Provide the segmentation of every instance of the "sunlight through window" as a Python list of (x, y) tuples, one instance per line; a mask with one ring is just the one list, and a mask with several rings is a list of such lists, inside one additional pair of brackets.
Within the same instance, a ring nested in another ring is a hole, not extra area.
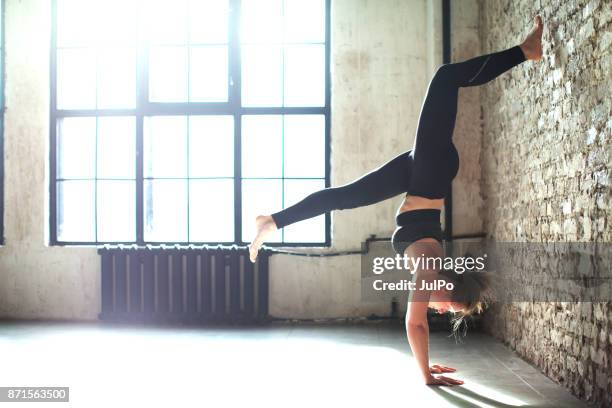
[[(328, 0), (54, 0), (51, 137), (53, 144), (51, 183), (51, 240), (53, 244), (148, 243), (248, 243), (252, 237), (254, 219), (257, 214), (275, 212), (328, 185), (328, 129), (329, 111), (327, 22)], [(319, 244), (327, 242), (329, 217), (321, 216), (279, 232), (272, 241), (289, 244)]]

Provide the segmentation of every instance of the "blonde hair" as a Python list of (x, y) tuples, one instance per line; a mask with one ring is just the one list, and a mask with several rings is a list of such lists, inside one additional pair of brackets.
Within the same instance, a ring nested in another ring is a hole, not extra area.
[(464, 327), (462, 334), (465, 335), (467, 328), (467, 323), (466, 319), (476, 314), (482, 313), (486, 307), (490, 299), (491, 293), (491, 278), (489, 274), (485, 272), (481, 272), (469, 271), (459, 274), (451, 270), (441, 270), (440, 273), (454, 284), (451, 301), (464, 304), (464, 309), (456, 313), (451, 322), (453, 330), (453, 333), (456, 337), (463, 323)]

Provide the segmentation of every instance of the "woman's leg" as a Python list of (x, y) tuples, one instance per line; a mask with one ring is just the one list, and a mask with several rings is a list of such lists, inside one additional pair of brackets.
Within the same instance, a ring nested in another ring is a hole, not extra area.
[[(379, 168), (344, 186), (324, 189), (310, 195), (294, 205), (269, 216), (259, 216), (256, 221), (257, 234), (250, 246), (251, 259), (254, 263), (259, 248), (267, 235), (278, 228), (336, 209), (346, 209), (369, 205), (389, 198), (406, 191), (410, 192), (416, 180), (427, 181), (427, 169), (416, 170), (417, 160), (416, 148), (421, 152), (418, 156), (420, 164), (428, 162), (443, 164), (435, 153), (440, 151), (437, 147), (454, 147), (451, 140), (457, 108), (458, 87), (479, 85), (493, 79), (512, 67), (525, 60), (525, 54), (520, 59), (515, 48), (475, 58), (458, 64), (447, 64), (440, 68), (430, 83), (427, 96), (423, 104), (414, 151), (403, 153)], [(538, 25), (541, 35), (541, 20)]]
[(352, 182), (342, 186), (326, 188), (311, 194), (295, 204), (271, 215), (257, 217), (256, 224), (257, 234), (250, 246), (251, 260), (254, 261), (258, 249), (263, 243), (268, 235), (275, 230), (300, 221), (334, 210), (350, 209), (370, 205), (385, 200), (404, 192), (408, 189), (411, 174), (412, 158), (409, 151), (397, 156), (383, 165)]
[[(525, 60), (519, 46), (498, 53), (481, 56), (461, 63), (443, 65), (434, 76), (430, 84), (427, 96), (424, 103), (419, 123), (419, 133), (423, 132), (422, 128), (435, 125), (436, 131), (428, 131), (424, 137), (417, 136), (417, 149), (421, 147), (425, 149), (438, 138), (450, 139), (457, 109), (457, 93), (459, 87), (477, 85), (490, 81), (512, 67)], [(294, 223), (333, 210), (355, 208), (372, 204), (387, 199), (407, 190), (407, 181), (410, 177), (409, 152), (399, 156), (377, 169), (350, 183), (340, 187), (329, 188), (315, 192), (294, 205), (271, 215), (278, 229)]]
[(528, 59), (539, 59), (541, 55), (541, 38), (543, 26), (539, 16), (532, 31), (522, 44), (502, 51), (480, 56), (461, 62), (442, 65), (435, 73), (429, 85), (426, 97), (422, 105), (414, 148), (413, 147), (414, 162), (409, 194), (432, 199), (443, 198), (450, 188), (450, 182), (454, 177), (458, 169), (458, 155), (452, 143), (452, 136), (456, 119), (459, 88), (482, 85), (494, 79)]
[(522, 44), (505, 50), (476, 57), (462, 62), (445, 64), (438, 68), (431, 81), (421, 111), (417, 133), (416, 148), (422, 147), (426, 149), (432, 146), (446, 146), (451, 143), (451, 137), (453, 132), (457, 110), (458, 92), (459, 87), (469, 87), (482, 85), (496, 78), (512, 68), (529, 59), (539, 59), (542, 53), (541, 48), (541, 39), (543, 28), (542, 20), (537, 16), (533, 29)]
[(516, 46), (506, 50), (473, 58), (462, 62), (446, 64), (439, 67), (431, 80), (426, 97), (422, 106), (417, 133), (415, 148), (415, 155), (419, 153), (419, 148), (429, 150), (433, 147), (445, 147), (450, 145), (457, 111), (458, 93), (459, 87), (468, 87), (482, 85), (496, 78), (505, 72), (526, 60), (519, 46)]
[(399, 155), (385, 164), (350, 183), (337, 187), (331, 187), (312, 193), (297, 203), (291, 206), (271, 215), (275, 222), (277, 228), (282, 228), (288, 225), (334, 210), (350, 209), (370, 205), (387, 199), (406, 191), (410, 177), (411, 159), (408, 152)]

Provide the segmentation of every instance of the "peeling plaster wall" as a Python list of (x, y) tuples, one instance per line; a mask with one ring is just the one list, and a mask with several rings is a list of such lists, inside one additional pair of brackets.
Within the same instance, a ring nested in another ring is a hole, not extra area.
[(47, 224), (48, 192), (47, 170), (49, 137), (49, 64), (50, 2), (39, 0), (16, 1), (8, 0), (5, 4), (6, 105), (4, 137), (5, 141), (5, 198), (4, 209), (5, 231), (5, 246), (0, 249), (0, 317), (21, 318), (43, 318), (96, 319), (99, 308), (99, 261), (94, 249), (46, 247), (45, 228)]
[[(486, 53), (517, 44), (527, 31), (534, 15), (541, 14), (546, 24), (544, 36), (544, 59), (538, 63), (527, 62), (481, 90), (484, 125), (482, 157), (482, 188), (485, 201), (485, 228), (489, 236), (498, 241), (541, 242), (612, 242), (612, 196), (610, 186), (612, 163), (612, 103), (610, 97), (612, 86), (612, 2), (597, 0), (564, 2), (540, 0), (535, 1), (481, 1), (481, 42)], [(511, 346), (523, 357), (537, 366), (552, 379), (564, 385), (576, 395), (599, 406), (612, 406), (612, 366), (609, 361), (612, 354), (612, 303), (525, 302), (496, 306), (487, 313), (487, 330)], [(554, 263), (544, 264), (536, 272), (527, 267), (519, 272), (518, 283), (537, 273), (555, 277)], [(557, 293), (552, 281), (550, 287), (543, 285), (540, 290), (551, 298)]]

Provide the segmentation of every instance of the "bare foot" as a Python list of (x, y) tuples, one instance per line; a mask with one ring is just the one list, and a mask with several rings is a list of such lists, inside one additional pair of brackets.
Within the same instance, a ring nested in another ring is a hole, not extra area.
[(249, 253), (251, 262), (255, 263), (257, 256), (258, 252), (261, 246), (264, 242), (267, 237), (277, 230), (277, 227), (272, 217), (268, 215), (261, 215), (256, 217), (256, 235), (255, 237), (249, 246)]
[(541, 41), (543, 32), (543, 24), (542, 20), (540, 16), (536, 16), (534, 20), (534, 26), (523, 42), (521, 43), (520, 47), (527, 60), (540, 60), (542, 56), (542, 45)]

